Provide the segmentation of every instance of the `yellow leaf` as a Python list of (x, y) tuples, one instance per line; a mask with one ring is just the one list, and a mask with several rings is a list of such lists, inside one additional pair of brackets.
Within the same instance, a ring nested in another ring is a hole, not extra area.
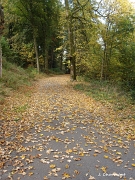
[(56, 165), (55, 164), (51, 164), (50, 167), (51, 169), (52, 167), (52, 169), (56, 167)]
[(68, 163), (67, 165), (66, 163), (65, 168), (68, 169), (69, 167)]
[(116, 152), (116, 154), (121, 155), (123, 153), (119, 152)]
[(25, 155), (21, 155), (23, 156), (20, 156), (22, 160), (25, 159)]
[(132, 164), (133, 167), (135, 167), (135, 164)]
[(105, 152), (108, 152), (108, 149), (105, 145), (103, 148)]
[(30, 171), (29, 176), (31, 176), (35, 173), (31, 172)]
[(104, 158), (107, 158), (105, 159), (110, 158), (108, 156), (104, 155)]
[(44, 176), (44, 180), (49, 180), (47, 176)]
[(68, 173), (64, 172), (63, 177), (66, 178), (70, 178), (70, 175)]
[(77, 129), (74, 127), (70, 129), (73, 131)]
[(102, 166), (101, 169), (104, 173), (106, 173), (107, 167)]
[(67, 149), (66, 152), (68, 154), (72, 153), (72, 149)]
[(84, 154), (85, 153), (81, 152), (80, 151), (79, 156), (84, 156)]
[(82, 159), (80, 158), (74, 158), (75, 161), (80, 161)]

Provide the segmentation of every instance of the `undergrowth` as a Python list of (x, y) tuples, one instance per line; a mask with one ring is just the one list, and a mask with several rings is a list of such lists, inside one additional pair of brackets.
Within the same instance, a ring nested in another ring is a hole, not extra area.
[(82, 81), (74, 85), (74, 89), (82, 91), (87, 95), (90, 96), (96, 100), (97, 100), (103, 103), (109, 103), (113, 105), (114, 110), (123, 110), (125, 108), (130, 104), (134, 104), (134, 102), (129, 93), (123, 90), (119, 84), (114, 83), (107, 81), (100, 81), (92, 80), (88, 82)]
[(5, 96), (9, 96), (11, 92), (11, 90), (16, 90), (20, 87), (24, 85), (31, 85), (31, 83), (35, 78), (37, 74), (35, 69), (28, 69), (26, 70), (14, 64), (7, 61), (3, 58), (3, 65), (2, 74), (2, 78), (0, 78), (0, 103), (4, 102)]

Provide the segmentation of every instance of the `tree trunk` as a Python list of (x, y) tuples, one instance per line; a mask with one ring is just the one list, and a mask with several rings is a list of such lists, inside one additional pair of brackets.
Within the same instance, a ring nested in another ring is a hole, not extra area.
[[(0, 42), (1, 40), (1, 36), (3, 33), (3, 32), (4, 26), (3, 28), (4, 22), (4, 13), (2, 5), (0, 5)], [(2, 78), (2, 52), (1, 41), (0, 44), (0, 78)]]
[(34, 44), (35, 49), (36, 59), (37, 71), (39, 74), (39, 58), (38, 51), (36, 37), (34, 32), (33, 34)]
[(62, 70), (62, 64), (63, 58), (63, 54), (61, 52), (60, 57), (60, 70)]
[(100, 81), (104, 80), (103, 79), (103, 75), (104, 67), (104, 58), (102, 56), (101, 68)]
[(48, 59), (48, 51), (49, 50), (45, 49), (45, 71), (48, 72), (48, 62), (49, 64)]
[(72, 18), (70, 14), (69, 5), (68, 0), (65, 0), (65, 7), (67, 12), (68, 28), (69, 43), (70, 55), (70, 60), (71, 66), (70, 71), (71, 79), (76, 80), (76, 64), (75, 51), (74, 40), (73, 29), (72, 25), (73, 21), (72, 23)]
[[(2, 78), (2, 53), (1, 42), (0, 45), (0, 78)], [(1, 36), (0, 39), (1, 41)]]

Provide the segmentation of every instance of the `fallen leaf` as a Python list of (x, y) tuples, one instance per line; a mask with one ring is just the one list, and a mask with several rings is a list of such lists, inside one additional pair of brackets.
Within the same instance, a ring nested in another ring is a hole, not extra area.
[(50, 168), (52, 168), (52, 169), (56, 167), (56, 165), (54, 164), (50, 164)]
[(44, 180), (49, 180), (47, 176), (44, 176)]
[(94, 177), (90, 175), (89, 180), (95, 180), (95, 178)]
[(106, 173), (107, 167), (102, 166), (101, 169), (104, 173)]
[(84, 156), (84, 154), (85, 153), (81, 152), (80, 151), (79, 156)]
[(122, 155), (122, 153), (120, 152), (116, 152), (117, 155)]
[(63, 175), (64, 180), (65, 179), (70, 178), (70, 175), (68, 173), (64, 172)]
[(35, 173), (32, 172), (28, 172), (30, 173), (27, 175), (31, 176)]
[(68, 169), (69, 167), (68, 163), (67, 165), (66, 163), (65, 168)]
[(66, 152), (68, 154), (72, 153), (72, 149), (67, 149)]
[(74, 170), (74, 173), (77, 175), (81, 173), (77, 170)]

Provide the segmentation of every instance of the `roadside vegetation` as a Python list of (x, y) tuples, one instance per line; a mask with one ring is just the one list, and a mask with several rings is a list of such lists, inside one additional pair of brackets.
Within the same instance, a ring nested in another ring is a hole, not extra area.
[[(126, 123), (128, 123), (128, 125), (132, 124), (134, 128), (135, 118), (135, 113), (134, 115), (135, 109), (135, 99), (134, 94), (132, 90), (129, 90), (125, 85), (125, 88), (122, 88), (121, 84), (119, 83), (107, 81), (103, 81), (89, 80), (89, 81), (81, 77), (78, 77), (78, 81), (72, 84), (74, 89), (83, 93), (87, 96), (92, 98), (95, 101), (101, 105), (98, 106), (102, 106), (103, 109), (104, 107), (106, 113), (105, 114), (103, 110), (99, 113), (106, 118), (116, 122), (118, 122), (122, 121), (123, 125)], [(96, 107), (95, 106), (95, 110), (96, 108), (100, 110), (100, 108)], [(110, 117), (113, 116), (112, 118)]]
[(38, 77), (36, 70), (32, 68), (29, 68), (26, 70), (20, 67), (13, 63), (8, 62), (4, 57), (3, 59), (3, 75), (1, 79), (0, 77), (0, 103), (3, 103), (5, 98), (5, 97), (10, 95), (12, 91), (17, 90), (22, 87), (25, 86), (30, 86), (34, 80)]
[(120, 84), (112, 83), (108, 81), (98, 81), (90, 80), (90, 82), (83, 81), (78, 83), (74, 85), (74, 89), (82, 91), (87, 95), (92, 97), (96, 100), (101, 101), (99, 102), (105, 103), (107, 102), (113, 104), (115, 110), (116, 109), (122, 109), (126, 107), (130, 104), (134, 104), (134, 96), (133, 98), (130, 91), (127, 91), (121, 88)]
[(5, 97), (10, 96), (13, 91), (19, 91), (24, 88), (28, 89), (25, 87), (28, 86), (28, 87), (32, 86), (34, 81), (36, 81), (41, 78), (44, 77), (56, 75), (61, 75), (65, 72), (57, 68), (55, 69), (51, 69), (46, 73), (37, 73), (37, 69), (33, 67), (30, 67), (25, 69), (19, 66), (14, 63), (12, 63), (6, 60), (6, 58), (3, 58), (3, 65), (2, 78), (0, 78), (0, 104), (3, 104), (5, 99)]

